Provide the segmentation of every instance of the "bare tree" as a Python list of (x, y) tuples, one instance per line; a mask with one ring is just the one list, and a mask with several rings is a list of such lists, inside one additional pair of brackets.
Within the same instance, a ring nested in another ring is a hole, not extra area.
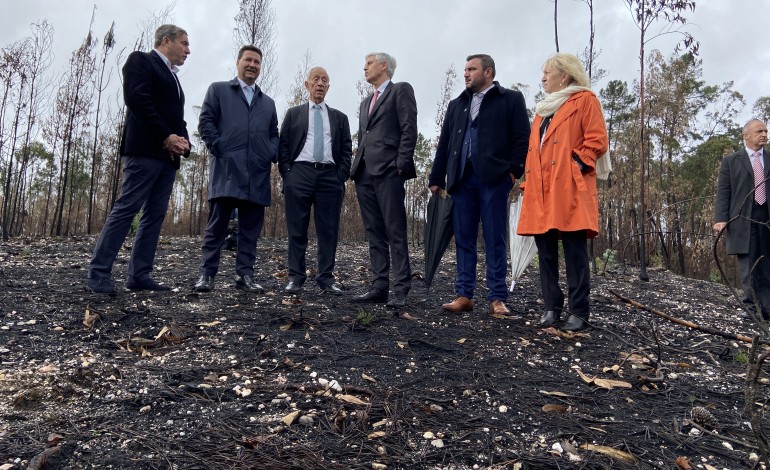
[(278, 75), (276, 67), (275, 48), (275, 14), (271, 4), (271, 0), (238, 0), (239, 13), (234, 17), (235, 25), (233, 32), (233, 40), (236, 51), (244, 45), (252, 44), (260, 48), (262, 52), (262, 61), (261, 72), (257, 83), (265, 94), (272, 95), (277, 92), (276, 85)]
[(301, 63), (297, 65), (294, 79), (289, 89), (289, 96), (287, 100), (288, 107), (293, 107), (308, 101), (309, 97), (308, 92), (304, 84), (308, 73), (312, 65), (312, 54), (308, 48), (304, 55)]
[(100, 165), (97, 150), (98, 136), (99, 138), (101, 102), (103, 93), (108, 85), (111, 77), (111, 73), (107, 74), (105, 79), (105, 74), (107, 70), (107, 59), (115, 44), (114, 31), (114, 21), (104, 38), (98, 81), (96, 85), (97, 102), (95, 112), (93, 139), (91, 151), (91, 168), (88, 205), (87, 210), (87, 233), (91, 235), (92, 225), (93, 205), (94, 203), (96, 182)]
[(445, 117), (447, 108), (449, 103), (453, 98), (457, 77), (457, 73), (453, 64), (450, 64), (444, 74), (444, 79), (441, 90), (441, 96), (437, 104), (437, 108), (435, 121), (436, 125), (436, 141), (438, 140)]
[[(694, 11), (695, 7), (695, 2), (691, 0), (624, 0), (640, 33), (639, 63), (640, 67), (640, 130), (639, 143), (640, 165), (640, 214), (642, 218), (640, 229), (640, 279), (644, 281), (649, 280), (646, 267), (646, 245), (645, 229), (647, 217), (645, 190), (646, 179), (645, 130), (645, 92), (644, 88), (645, 80), (644, 76), (645, 64), (645, 46), (652, 40), (665, 34), (679, 34), (683, 36), (682, 42), (677, 46), (677, 51), (682, 44), (693, 53), (697, 54), (699, 43), (687, 32), (683, 28), (688, 20), (681, 14), (687, 10)], [(666, 20), (663, 28), (657, 33), (649, 36), (650, 28), (659, 20)]]
[(139, 36), (135, 42), (133, 51), (150, 51), (154, 46), (154, 34), (156, 30), (160, 25), (169, 23), (176, 5), (176, 1), (174, 0), (161, 8), (153, 11), (143, 20), (138, 24)]
[(553, 13), (554, 21), (554, 36), (556, 52), (558, 53), (560, 49), (559, 50), (558, 29), (558, 0), (553, 0), (554, 4), (554, 15)]
[(55, 222), (53, 235), (59, 236), (68, 231), (71, 219), (67, 217), (65, 227), (64, 208), (68, 204), (68, 214), (71, 213), (75, 192), (72, 187), (77, 173), (81, 170), (80, 160), (83, 128), (88, 126), (87, 119), (92, 103), (94, 89), (89, 87), (95, 71), (95, 59), (93, 52), (96, 41), (90, 29), (87, 35), (80, 47), (73, 52), (69, 64), (69, 69), (62, 78), (56, 101), (56, 111), (63, 123), (61, 130), (61, 156), (62, 162), (57, 190), (57, 205), (54, 217)]

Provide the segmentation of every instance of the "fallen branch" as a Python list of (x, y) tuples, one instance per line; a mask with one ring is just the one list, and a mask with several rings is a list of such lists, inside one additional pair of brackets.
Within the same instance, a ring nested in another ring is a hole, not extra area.
[(44, 450), (31, 459), (28, 465), (27, 470), (40, 470), (46, 467), (47, 462), (50, 457), (60, 452), (62, 448), (58, 445), (54, 445), (56, 446), (49, 447)]
[(736, 340), (748, 343), (752, 343), (752, 338), (742, 335), (729, 333), (705, 326), (699, 325), (695, 323), (677, 318), (630, 299), (617, 292), (610, 288), (609, 292), (624, 301), (636, 307), (649, 312), (677, 324), (718, 336), (729, 339)]

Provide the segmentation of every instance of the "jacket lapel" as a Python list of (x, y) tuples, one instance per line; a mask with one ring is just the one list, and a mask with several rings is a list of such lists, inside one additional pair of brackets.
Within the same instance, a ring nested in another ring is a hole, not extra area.
[[(370, 116), (374, 116), (377, 111), (380, 107), (383, 102), (389, 95), (389, 93), (393, 86), (393, 81), (389, 82), (384, 91), (380, 95), (375, 103)], [(371, 100), (369, 100), (369, 105), (371, 105)], [(373, 99), (373, 93), (372, 96)]]
[(184, 93), (182, 89), (181, 84), (178, 80), (178, 78), (169, 68), (164, 61), (156, 51), (152, 50), (150, 54), (154, 59), (157, 65), (164, 71), (164, 75), (173, 87), (177, 91), (177, 95), (179, 98), (183, 106), (184, 103)]
[(294, 159), (298, 156), (306, 142), (307, 138), (309, 122), (309, 105), (307, 103), (298, 108), (299, 114), (298, 118), (295, 124), (299, 131), (300, 136), (295, 143), (296, 146), (293, 153)]
[(337, 136), (337, 119), (335, 110), (327, 105), (327, 112), (329, 120), (330, 132), (332, 145), (333, 147), (336, 140)]

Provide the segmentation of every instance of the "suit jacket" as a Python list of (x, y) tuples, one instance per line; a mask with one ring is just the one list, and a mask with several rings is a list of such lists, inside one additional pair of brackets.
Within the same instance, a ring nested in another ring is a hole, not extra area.
[[(718, 179), (714, 218), (715, 222), (727, 222), (737, 216), (726, 228), (727, 241), (726, 252), (731, 255), (748, 254), (749, 248), (751, 217), (753, 201), (754, 179), (750, 157), (744, 148), (726, 157), (722, 161)], [(770, 175), (770, 156), (766, 147), (763, 151), (765, 179)]]
[(201, 138), (206, 144), (211, 153), (209, 180), (209, 199), (229, 197), (247, 201), (268, 207), (271, 202), (271, 192), (270, 177), (272, 163), (277, 161), (278, 143), (278, 127), (277, 114), (274, 101), (257, 87), (251, 103), (248, 103), (237, 78), (228, 81), (216, 82), (210, 85), (203, 102), (201, 109), (198, 128)]
[(370, 116), (369, 109), (373, 95), (369, 96), (361, 102), (359, 114), (358, 149), (351, 170), (351, 175), (355, 179), (358, 166), (362, 158), (366, 157), (366, 167), (371, 175), (381, 175), (389, 171), (400, 170), (404, 179), (416, 178), (416, 172), (413, 158), (417, 137), (417, 111), (413, 88), (409, 83), (404, 82), (396, 83), (390, 82), (378, 98)]
[[(280, 174), (284, 178), (305, 145), (309, 124), (309, 103), (304, 104), (290, 108), (286, 113), (281, 126), (279, 145), (278, 162)], [(337, 170), (337, 174), (342, 184), (346, 181), (350, 174), (352, 151), (352, 142), (348, 117), (340, 111), (327, 106), (332, 144), (332, 154)]]
[[(163, 147), (164, 140), (173, 133), (189, 139), (184, 118), (184, 94), (175, 76), (156, 51), (146, 52), (135, 51), (129, 55), (122, 70), (124, 78), (123, 88), (126, 107), (126, 119), (121, 140), (120, 153), (124, 156), (145, 157), (168, 160), (170, 155)], [(179, 168), (179, 159), (174, 162)], [(184, 156), (190, 156), (188, 151)]]
[[(519, 179), (522, 175), (527, 152), (527, 141), (529, 136), (530, 126), (524, 98), (521, 92), (507, 89), (495, 82), (494, 86), (484, 95), (477, 118), (478, 132), (478, 155), (474, 159), (481, 182), (485, 184), (496, 184), (511, 173)], [(473, 93), (466, 89), (455, 99), (449, 103), (440, 135), (435, 157), (429, 178), (429, 186), (435, 185), (446, 189), (451, 194), (460, 181), (462, 173), (461, 162), (462, 147), (467, 126), (471, 101)]]

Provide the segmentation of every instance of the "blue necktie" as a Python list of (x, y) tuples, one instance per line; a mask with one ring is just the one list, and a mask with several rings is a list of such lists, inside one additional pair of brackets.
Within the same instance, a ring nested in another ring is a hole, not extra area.
[(248, 86), (244, 87), (244, 92), (248, 103), (251, 104), (254, 94), (254, 90), (251, 86)]
[(324, 158), (324, 128), (320, 105), (313, 105), (314, 113), (314, 129), (313, 127), (314, 134), (313, 157), (316, 162), (322, 162)]

